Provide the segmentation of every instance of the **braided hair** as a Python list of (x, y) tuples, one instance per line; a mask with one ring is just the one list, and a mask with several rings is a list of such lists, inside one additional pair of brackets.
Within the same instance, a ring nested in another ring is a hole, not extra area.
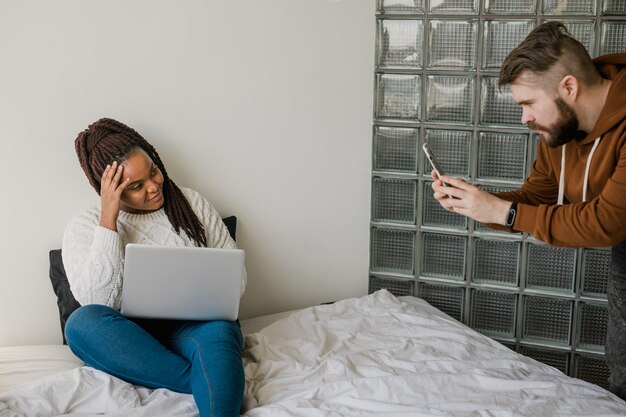
[(196, 242), (197, 246), (207, 246), (205, 231), (203, 226), (180, 189), (169, 177), (161, 160), (154, 147), (150, 144), (136, 131), (125, 124), (109, 118), (102, 118), (92, 124), (84, 131), (79, 134), (75, 141), (75, 148), (80, 164), (93, 188), (100, 194), (100, 184), (102, 175), (106, 166), (114, 161), (120, 162), (126, 159), (137, 149), (143, 150), (159, 168), (164, 178), (163, 188), (164, 202), (164, 210), (170, 222), (177, 232), (185, 231), (186, 235)]

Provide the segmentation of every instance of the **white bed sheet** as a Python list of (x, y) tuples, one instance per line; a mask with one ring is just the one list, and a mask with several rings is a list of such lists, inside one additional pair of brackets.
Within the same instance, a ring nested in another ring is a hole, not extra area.
[(31, 346), (22, 346), (0, 347), (0, 393), (20, 384), (36, 380), (43, 377), (82, 366), (83, 362), (74, 355), (67, 346), (61, 345), (35, 345)]
[[(421, 299), (402, 297), (403, 303), (384, 289), (368, 296), (241, 322), (247, 337), (243, 356), (246, 373), (246, 397), (243, 415), (247, 417), (286, 416), (548, 416), (626, 416), (626, 403), (599, 387), (564, 375), (560, 371), (520, 355), (450, 318)], [(83, 365), (64, 346), (52, 347), (6, 348), (0, 348), (0, 377), (7, 376), (7, 363), (22, 363), (21, 382), (32, 377), (37, 379), (14, 387), (18, 372), (9, 379), (10, 390), (0, 393), (0, 417), (39, 416), (57, 415), (83, 417), (92, 415), (142, 417), (146, 416), (197, 417), (198, 413), (191, 395), (137, 387)]]
[(449, 317), (423, 302), (410, 305), (401, 302), (384, 289), (368, 296), (302, 310), (247, 337), (244, 355), (248, 391), (258, 402), (260, 407), (248, 410), (247, 417), (335, 416), (504, 416), (626, 416), (626, 403), (598, 386), (567, 376), (553, 368), (517, 353)]

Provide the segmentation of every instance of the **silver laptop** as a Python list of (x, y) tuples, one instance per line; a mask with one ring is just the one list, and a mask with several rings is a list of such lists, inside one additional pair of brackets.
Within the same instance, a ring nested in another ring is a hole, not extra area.
[(244, 251), (239, 249), (226, 249), (126, 244), (121, 314), (128, 317), (191, 320), (227, 320), (234, 321), (238, 316), (239, 304), (245, 256)]

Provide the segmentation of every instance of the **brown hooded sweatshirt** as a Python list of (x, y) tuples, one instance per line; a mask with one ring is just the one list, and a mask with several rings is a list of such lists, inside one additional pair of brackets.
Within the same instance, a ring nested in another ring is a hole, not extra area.
[[(518, 202), (518, 211), (512, 230), (529, 233), (537, 239), (556, 246), (589, 247), (614, 246), (626, 239), (626, 54), (611, 54), (593, 60), (603, 77), (613, 80), (605, 104), (593, 129), (584, 139), (570, 141), (565, 147), (564, 194), (563, 205), (558, 204), (559, 187), (561, 176), (562, 146), (555, 148), (548, 147), (540, 139), (537, 157), (530, 174), (520, 190), (497, 194), (500, 198)], [(592, 156), (588, 171), (588, 182), (585, 190), (584, 181), (588, 160), (597, 137), (601, 137)]]

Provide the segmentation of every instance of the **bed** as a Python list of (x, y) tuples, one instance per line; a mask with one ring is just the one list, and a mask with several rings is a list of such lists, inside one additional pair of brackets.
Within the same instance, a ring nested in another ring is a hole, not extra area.
[[(386, 290), (380, 290), (367, 296), (343, 300), (330, 304), (241, 321), (245, 342), (243, 356), (246, 378), (246, 389), (242, 415), (250, 417), (281, 416), (598, 416), (626, 416), (626, 403), (599, 386), (567, 376), (558, 370), (517, 353), (460, 323), (417, 297), (396, 297)], [(0, 348), (0, 416), (81, 416), (92, 415), (117, 416), (198, 416), (192, 396), (162, 389), (151, 390), (129, 384), (82, 364), (65, 346), (30, 346), (19, 348)]]

